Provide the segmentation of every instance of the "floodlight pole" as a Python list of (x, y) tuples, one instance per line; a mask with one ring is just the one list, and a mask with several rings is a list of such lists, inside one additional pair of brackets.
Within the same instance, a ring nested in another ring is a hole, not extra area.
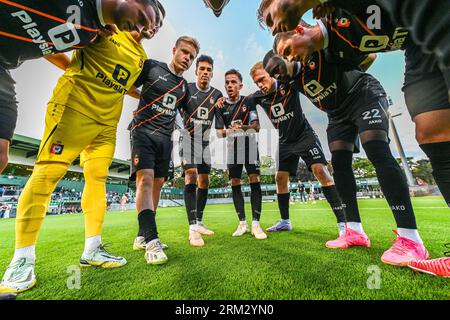
[[(394, 139), (403, 167), (407, 180), (408, 185), (411, 186), (416, 186), (417, 184), (413, 176), (406, 157), (403, 147), (401, 143), (399, 135), (397, 129), (395, 125), (394, 118), (403, 115), (400, 113), (401, 114), (392, 115), (389, 111), (389, 122), (392, 129), (392, 131)], [(389, 96), (388, 98), (390, 106), (394, 105), (393, 104), (392, 100)]]

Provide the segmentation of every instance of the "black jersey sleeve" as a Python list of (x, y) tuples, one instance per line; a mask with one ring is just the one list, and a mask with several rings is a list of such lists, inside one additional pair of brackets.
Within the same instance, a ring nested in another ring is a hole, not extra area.
[(145, 80), (148, 76), (148, 75), (152, 62), (151, 60), (145, 60), (143, 68), (140, 74), (134, 84), (135, 87), (138, 88), (142, 86), (144, 84)]
[(215, 127), (217, 130), (224, 129), (225, 129), (225, 121), (223, 115), (223, 108), (216, 108), (215, 115)]

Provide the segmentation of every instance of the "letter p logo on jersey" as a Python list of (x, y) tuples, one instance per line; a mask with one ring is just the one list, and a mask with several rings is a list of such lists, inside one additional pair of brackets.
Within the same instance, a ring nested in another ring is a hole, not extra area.
[(113, 74), (113, 78), (120, 84), (124, 86), (126, 86), (131, 75), (130, 71), (129, 71), (124, 67), (122, 65), (118, 64), (115, 69), (115, 70)]

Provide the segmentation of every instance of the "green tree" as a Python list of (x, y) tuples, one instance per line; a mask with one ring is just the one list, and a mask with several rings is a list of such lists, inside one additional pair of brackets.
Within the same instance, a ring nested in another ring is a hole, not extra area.
[(370, 161), (366, 158), (355, 157), (353, 161), (353, 166), (354, 172), (356, 179), (367, 178), (371, 178), (376, 177), (376, 172), (374, 167)]
[(412, 167), (412, 171), (414, 178), (418, 178), (423, 180), (429, 184), (435, 184), (435, 182), (432, 174), (433, 170), (429, 160), (427, 159), (422, 159), (413, 163), (411, 167)]

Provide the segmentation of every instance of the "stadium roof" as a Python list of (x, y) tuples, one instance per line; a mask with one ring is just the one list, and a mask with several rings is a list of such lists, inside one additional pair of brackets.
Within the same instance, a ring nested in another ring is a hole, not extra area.
[[(29, 137), (17, 134), (15, 134), (12, 141), (10, 148), (10, 163), (20, 165), (33, 166), (39, 151), (41, 140), (36, 139)], [(110, 167), (110, 176), (116, 178), (127, 179), (130, 171), (130, 167), (131, 163), (128, 161), (118, 159), (114, 159)], [(79, 156), (74, 162), (70, 170), (80, 172), (83, 170), (79, 167), (80, 161)]]

